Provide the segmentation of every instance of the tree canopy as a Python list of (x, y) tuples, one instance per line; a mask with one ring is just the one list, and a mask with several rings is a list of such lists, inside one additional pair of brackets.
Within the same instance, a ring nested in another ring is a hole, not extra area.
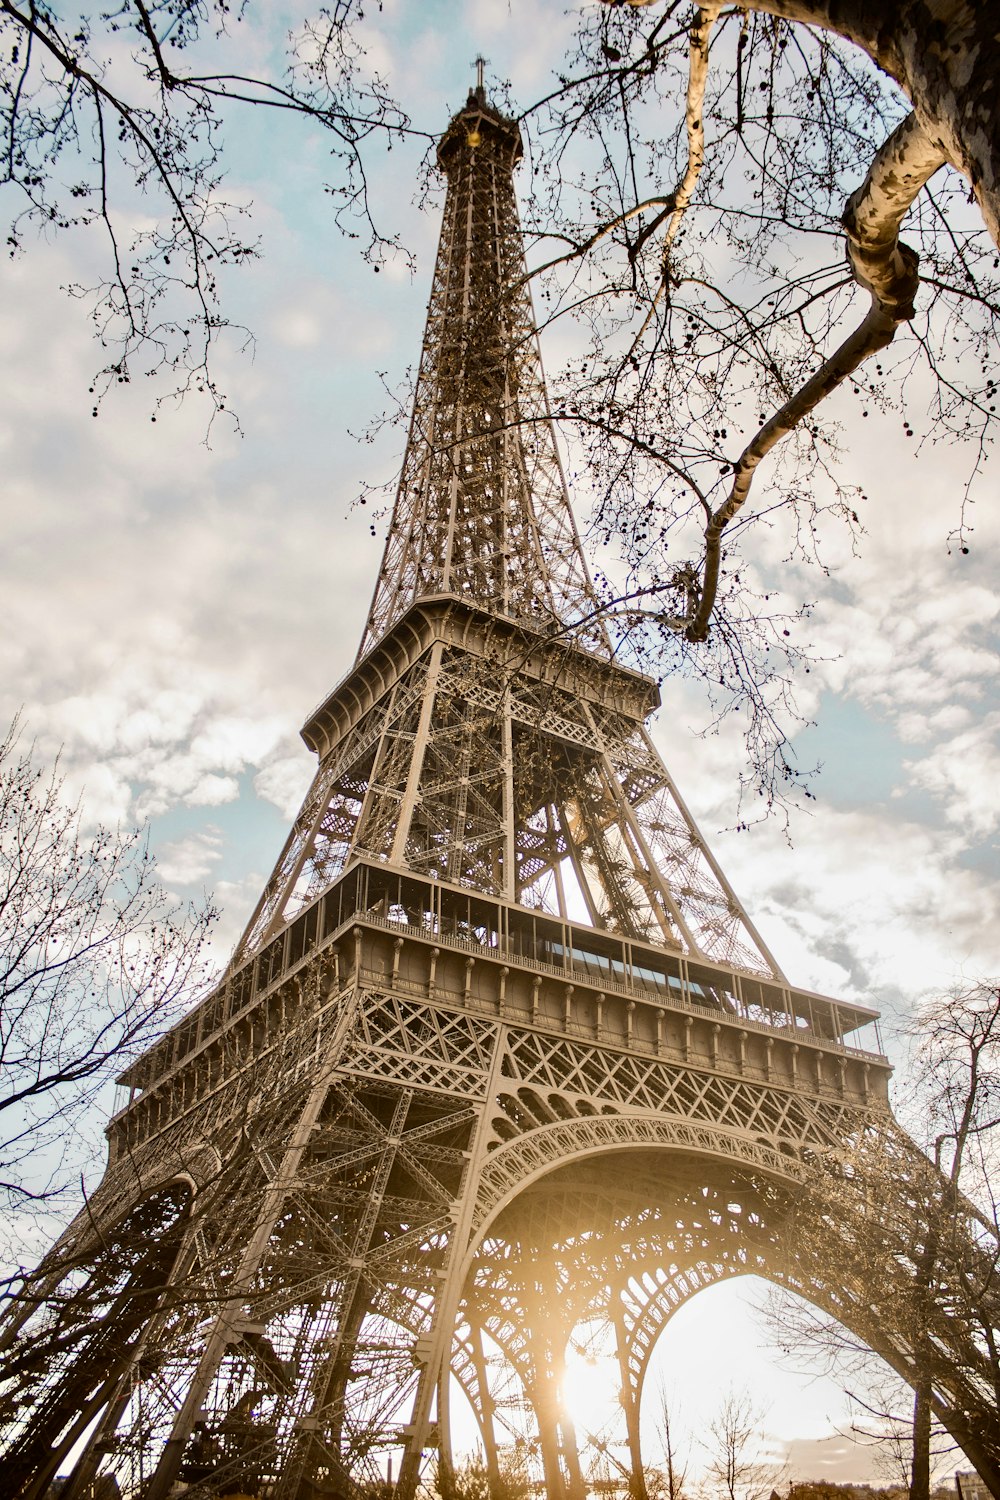
[(15, 1211), (57, 1200), (84, 1164), (77, 1126), (93, 1100), (153, 1038), (169, 1027), (206, 979), (203, 948), (215, 914), (210, 908), (188, 911), (167, 896), (141, 830), (82, 832), (78, 812), (67, 800), (57, 770), (41, 770), (20, 743), (16, 724), (0, 745), (0, 1201)]
[[(860, 539), (867, 511), (880, 500), (842, 478), (842, 422), (863, 423), (872, 410), (898, 412), (907, 440), (960, 444), (957, 465), (966, 486), (983, 462), (996, 424), (994, 359), (1000, 291), (996, 246), (969, 200), (975, 194), (995, 231), (990, 175), (954, 144), (962, 125), (913, 58), (920, 16), (894, 7), (875, 37), (870, 8), (770, 5), (695, 9), (669, 4), (584, 13), (574, 54), (554, 91), (528, 112), (540, 135), (533, 214), (549, 253), (545, 304), (550, 318), (570, 309), (586, 325), (589, 344), (568, 370), (559, 416), (578, 430), (599, 483), (596, 525), (606, 541), (621, 538), (647, 651), (651, 633), (668, 662), (683, 657), (705, 676), (723, 708), (749, 705), (751, 754), (757, 783), (769, 793), (793, 776), (771, 708), (797, 661), (794, 622), (771, 605), (781, 572), (758, 565), (754, 540), (761, 526), (780, 529), (785, 554), (822, 561), (822, 537), (831, 516)], [(981, 65), (967, 15), (947, 39), (925, 21), (921, 55), (965, 49), (968, 68)], [(970, 542), (960, 497), (941, 523), (960, 559)]]

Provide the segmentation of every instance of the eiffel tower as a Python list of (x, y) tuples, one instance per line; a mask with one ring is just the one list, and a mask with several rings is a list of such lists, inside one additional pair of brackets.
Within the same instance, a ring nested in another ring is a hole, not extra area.
[[(797, 989), (784, 977), (695, 826), (644, 727), (659, 700), (655, 681), (620, 664), (601, 617), (573, 519), (543, 380), (512, 180), (522, 147), (517, 126), (489, 104), (480, 81), (438, 145), (448, 191), (407, 447), (381, 570), (356, 664), (302, 730), (319, 763), (313, 784), (223, 982), (122, 1077), (128, 1100), (110, 1122), (108, 1171), (86, 1208), (28, 1282), (4, 1332), (5, 1493), (40, 1500), (61, 1474), (60, 1500), (240, 1495), (279, 1500), (411, 1496), (423, 1480), (448, 1493), (453, 1400), (468, 1399), (494, 1494), (501, 1494), (514, 1455), (526, 1481), (550, 1500), (578, 1500), (593, 1488), (645, 1496), (638, 1412), (651, 1354), (673, 1311), (710, 1282), (755, 1271), (831, 1311), (913, 1382), (934, 1340), (933, 1406), (999, 1495), (1000, 1431), (980, 1345), (954, 1294), (913, 1315), (935, 1173), (893, 1122), (873, 1011)], [(562, 1387), (572, 1341), (602, 1340), (616, 1360), (620, 1419), (612, 1432), (578, 1430)], [(876, 1195), (860, 1171), (827, 1170), (867, 1140), (884, 1168)], [(871, 1223), (882, 1226), (879, 1262), (871, 1260)]]

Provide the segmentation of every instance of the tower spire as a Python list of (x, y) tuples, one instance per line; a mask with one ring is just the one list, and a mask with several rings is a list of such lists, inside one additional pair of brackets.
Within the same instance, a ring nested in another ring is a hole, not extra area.
[[(477, 85), (440, 140), (436, 159), (447, 180), (444, 214), (406, 450), (382, 562), (359, 656), (369, 651), (418, 599), (443, 594), (465, 599), (486, 610), (534, 625), (572, 626), (593, 615), (597, 605), (570, 506), (545, 387), (514, 190), (513, 173), (523, 151), (518, 125), (486, 102), (482, 57), (477, 59)], [(590, 644), (610, 649), (603, 629), (590, 629)]]

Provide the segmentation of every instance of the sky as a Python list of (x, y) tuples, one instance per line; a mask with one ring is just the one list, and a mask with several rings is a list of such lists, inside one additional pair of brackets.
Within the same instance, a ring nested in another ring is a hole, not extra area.
[[(147, 821), (164, 881), (182, 899), (213, 891), (223, 910), (217, 941), (223, 959), (241, 932), (313, 772), (297, 728), (345, 672), (357, 649), (383, 544), (354, 500), (363, 485), (391, 480), (401, 456), (398, 428), (358, 440), (417, 359), (439, 221), (414, 205), (419, 150), (397, 149), (381, 164), (376, 206), (418, 256), (414, 278), (398, 260), (376, 275), (337, 234), (322, 183), (331, 175), (325, 143), (315, 134), (246, 118), (231, 134), (229, 191), (251, 207), (263, 255), (228, 279), (227, 314), (254, 331), (252, 353), (233, 340), (220, 351), (220, 375), (239, 414), (242, 436), (220, 421), (205, 444), (206, 411), (191, 403), (150, 421), (154, 392), (141, 382), (115, 392), (94, 419), (87, 387), (100, 360), (84, 308), (60, 290), (95, 253), (83, 236), (40, 241), (0, 269), (0, 502), (3, 512), (0, 720), (21, 709), (41, 759), (61, 751), (61, 767), (88, 823)], [(800, 709), (816, 722), (794, 741), (803, 763), (822, 762), (813, 800), (785, 829), (775, 818), (733, 833), (742, 750), (737, 724), (702, 737), (710, 713), (695, 682), (667, 680), (655, 735), (669, 769), (769, 946), (794, 983), (881, 1009), (889, 1052), (901, 1059), (898, 1026), (917, 1004), (956, 983), (1000, 969), (997, 843), (1000, 809), (996, 478), (988, 470), (976, 489), (975, 530), (967, 557), (949, 547), (969, 458), (955, 447), (917, 447), (897, 417), (845, 429), (845, 466), (869, 496), (859, 556), (832, 535), (827, 546), (828, 577), (783, 561), (790, 542), (776, 528), (762, 535), (762, 553), (797, 596), (816, 600), (810, 634), (820, 660), (800, 690)], [(466, 96), (477, 51), (523, 102), (540, 94), (572, 26), (559, 2), (530, 0), (388, 0), (373, 19), (372, 55), (419, 125), (438, 131)], [(836, 1432), (849, 1424), (840, 1388), (778, 1367), (749, 1309), (759, 1292), (718, 1287), (685, 1307), (663, 1339), (664, 1370), (681, 1373), (692, 1433), (719, 1397), (720, 1369), (698, 1355), (724, 1339), (729, 1377), (768, 1392), (766, 1430), (797, 1465), (836, 1477), (868, 1474), (868, 1458)], [(250, 62), (274, 41), (246, 27), (237, 42)], [(553, 365), (562, 351), (558, 329), (543, 352)]]

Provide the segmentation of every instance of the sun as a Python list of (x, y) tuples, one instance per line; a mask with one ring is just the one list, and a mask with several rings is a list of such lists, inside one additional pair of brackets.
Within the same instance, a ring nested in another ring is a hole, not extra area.
[(580, 1434), (602, 1435), (621, 1415), (621, 1377), (617, 1358), (612, 1353), (584, 1345), (573, 1339), (567, 1351), (562, 1386), (562, 1396), (566, 1411)]

